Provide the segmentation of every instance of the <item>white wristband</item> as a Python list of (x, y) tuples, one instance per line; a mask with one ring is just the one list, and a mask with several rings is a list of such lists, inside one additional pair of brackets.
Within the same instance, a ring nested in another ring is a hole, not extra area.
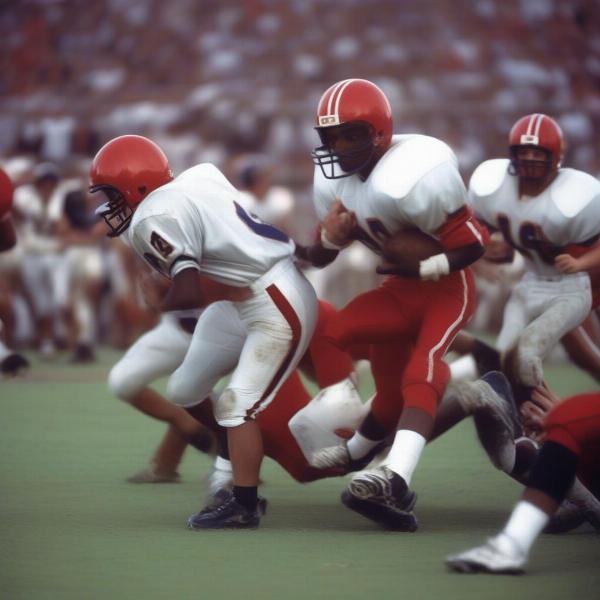
[(321, 244), (325, 249), (332, 250), (341, 250), (345, 247), (333, 243), (327, 238), (326, 233), (324, 229), (321, 229)]
[(448, 275), (450, 271), (450, 266), (446, 253), (440, 253), (420, 262), (419, 267), (419, 275), (422, 280), (430, 280), (437, 281), (443, 276)]

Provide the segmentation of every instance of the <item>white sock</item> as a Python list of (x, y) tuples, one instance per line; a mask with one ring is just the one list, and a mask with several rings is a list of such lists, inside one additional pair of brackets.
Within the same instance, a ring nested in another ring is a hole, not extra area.
[(347, 443), (347, 447), (351, 458), (355, 460), (365, 456), (382, 440), (372, 440), (363, 436), (357, 430), (352, 437)]
[(457, 359), (451, 363), (449, 365), (451, 376), (452, 381), (467, 380), (471, 381), (477, 379), (478, 375), (477, 366), (475, 360), (472, 355), (468, 354)]
[(393, 444), (384, 463), (388, 467), (403, 478), (408, 486), (409, 485), (414, 471), (419, 461), (427, 440), (420, 434), (411, 430), (399, 430), (396, 434)]
[(501, 533), (507, 536), (516, 543), (523, 552), (528, 555), (531, 547), (550, 519), (549, 515), (531, 503), (523, 500), (520, 500), (513, 510), (506, 525)]
[(232, 466), (231, 461), (220, 456), (216, 456), (214, 464), (214, 468), (220, 470), (225, 471), (232, 472)]

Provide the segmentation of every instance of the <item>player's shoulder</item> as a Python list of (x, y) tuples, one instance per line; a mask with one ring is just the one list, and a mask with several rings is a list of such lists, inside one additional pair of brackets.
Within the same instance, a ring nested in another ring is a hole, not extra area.
[(510, 162), (509, 159), (493, 159), (487, 160), (482, 163), (476, 168), (471, 177), (468, 186), (471, 197), (484, 198), (492, 195), (499, 190), (508, 175), (508, 170)]
[(201, 180), (218, 183), (226, 183), (230, 185), (224, 174), (212, 163), (200, 163), (184, 171), (171, 182), (163, 187), (177, 187), (194, 181)]
[(373, 187), (382, 194), (396, 198), (402, 198), (408, 195), (415, 185), (434, 169), (443, 164), (447, 164), (454, 173), (458, 169), (456, 156), (452, 150), (445, 142), (433, 137), (418, 134), (394, 135), (392, 141), (392, 146), (380, 160), (374, 170), (372, 176)]
[(570, 168), (561, 168), (557, 177), (552, 183), (550, 187), (550, 194), (553, 202), (557, 209), (566, 217), (571, 218), (577, 215), (592, 204), (596, 206), (600, 212), (600, 182), (594, 177), (582, 171)]

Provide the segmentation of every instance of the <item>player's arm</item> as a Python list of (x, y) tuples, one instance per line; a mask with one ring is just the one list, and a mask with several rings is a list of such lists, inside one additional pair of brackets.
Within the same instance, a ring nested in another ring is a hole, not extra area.
[[(381, 266), (376, 270), (381, 274), (393, 274), (426, 280), (436, 280), (454, 271), (460, 270), (470, 265), (483, 256), (488, 235), (482, 226), (476, 221), (470, 208), (465, 205), (448, 216), (444, 225), (437, 230), (431, 244), (431, 252), (425, 257), (407, 254), (403, 245), (395, 246), (393, 237), (384, 244), (382, 250), (383, 255), (388, 264)], [(435, 238), (439, 243), (434, 245)], [(440, 248), (437, 252), (433, 248)]]
[(354, 213), (347, 210), (340, 199), (336, 199), (330, 207), (327, 213), (319, 224), (317, 232), (317, 239), (313, 245), (309, 246), (296, 245), (295, 255), (299, 258), (308, 262), (317, 267), (323, 267), (332, 262), (343, 248), (352, 242), (352, 233), (356, 226), (356, 217)]
[(565, 253), (558, 255), (555, 259), (555, 266), (563, 273), (570, 274), (585, 271), (595, 271), (596, 269), (600, 269), (600, 242), (596, 242), (590, 249), (579, 256), (575, 256)]
[(339, 249), (327, 248), (324, 246), (321, 240), (321, 229), (319, 226), (317, 239), (312, 245), (306, 246), (296, 243), (294, 254), (299, 259), (309, 263), (317, 268), (321, 268), (333, 262), (339, 253)]
[(188, 267), (177, 272), (172, 279), (172, 283), (163, 300), (160, 308), (163, 312), (201, 308), (207, 304), (207, 297), (203, 290), (198, 270), (192, 267)]

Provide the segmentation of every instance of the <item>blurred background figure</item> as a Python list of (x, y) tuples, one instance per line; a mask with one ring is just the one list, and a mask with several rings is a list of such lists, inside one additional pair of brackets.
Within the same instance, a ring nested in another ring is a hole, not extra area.
[[(182, 0), (172, 3), (102, 0), (88, 2), (83, 15), (74, 0), (29, 0), (0, 9), (0, 33), (5, 41), (0, 88), (0, 161), (15, 183), (15, 222), (19, 235), (17, 247), (0, 257), (0, 301), (5, 319), (5, 332), (17, 346), (33, 346), (50, 356), (63, 347), (87, 360), (92, 346), (104, 342), (124, 349), (157, 321), (136, 287), (136, 262), (121, 244), (95, 238), (92, 227), (73, 225), (63, 211), (67, 193), (86, 190), (90, 159), (107, 139), (130, 132), (154, 138), (171, 158), (175, 174), (198, 162), (211, 161), (226, 172), (230, 180), (256, 199), (256, 215), (284, 229), (302, 244), (313, 240), (316, 222), (311, 198), (312, 168), (309, 153), (319, 140), (312, 128), (312, 110), (323, 88), (344, 77), (362, 77), (377, 83), (390, 99), (397, 132), (427, 133), (448, 143), (456, 153), (464, 181), (468, 181), (476, 165), (488, 157), (505, 155), (507, 129), (522, 113), (541, 112), (555, 116), (569, 141), (564, 163), (589, 173), (600, 174), (600, 100), (600, 4), (583, 0), (487, 0), (480, 2), (437, 0), (419, 4), (379, 0), (323, 4), (314, 0), (219, 2)], [(351, 297), (377, 284), (376, 259), (356, 243), (328, 271), (306, 269), (320, 296), (341, 308)], [(496, 336), (507, 290), (520, 268), (520, 257), (510, 266), (495, 264), (489, 256), (477, 265), (480, 303), (470, 329), (490, 337)], [(94, 242), (75, 241), (77, 230), (94, 238)], [(62, 265), (54, 279), (52, 263)]]

